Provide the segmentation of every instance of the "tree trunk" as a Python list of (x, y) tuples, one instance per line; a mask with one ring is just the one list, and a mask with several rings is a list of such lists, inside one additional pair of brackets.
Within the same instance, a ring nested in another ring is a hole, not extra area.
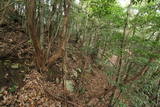
[(33, 45), (33, 46), (35, 50), (35, 55), (34, 53), (35, 57), (35, 62), (36, 66), (39, 70), (43, 70), (45, 66), (45, 58), (43, 52), (41, 48), (40, 41), (40, 35), (37, 34), (39, 34), (36, 21), (36, 0), (27, 0), (26, 6), (27, 12), (26, 11), (27, 21), (28, 29)]

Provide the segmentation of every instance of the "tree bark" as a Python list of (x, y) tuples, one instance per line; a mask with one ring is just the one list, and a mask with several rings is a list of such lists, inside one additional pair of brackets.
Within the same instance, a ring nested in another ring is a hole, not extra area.
[(69, 20), (69, 16), (70, 2), (68, 1), (66, 1), (67, 4), (64, 3), (64, 13), (63, 28), (62, 33), (60, 35), (61, 39), (62, 37), (60, 44), (60, 46), (56, 53), (51, 56), (48, 61), (48, 66), (49, 66), (59, 58), (64, 55), (65, 47), (66, 43), (67, 43), (69, 38), (68, 37), (66, 34), (67, 32)]
[(41, 48), (40, 41), (40, 35), (37, 34), (39, 34), (38, 32), (36, 17), (36, 0), (27, 0), (26, 6), (27, 12), (26, 11), (27, 19), (27, 23), (29, 32), (33, 45), (33, 46), (35, 50), (35, 55), (34, 53), (35, 57), (35, 61), (36, 65), (39, 70), (43, 70), (45, 66), (45, 58), (43, 52)]

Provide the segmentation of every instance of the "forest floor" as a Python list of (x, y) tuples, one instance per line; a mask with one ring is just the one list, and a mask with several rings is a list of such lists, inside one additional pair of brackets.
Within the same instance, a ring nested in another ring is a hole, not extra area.
[[(28, 36), (24, 32), (16, 31), (12, 31), (11, 27), (9, 33), (8, 31), (9, 28), (5, 28), (7, 32), (0, 32), (0, 91), (0, 106), (5, 107), (34, 107), (38, 106), (43, 107), (98, 107), (105, 107), (108, 103), (107, 98), (110, 96), (106, 96), (100, 99), (95, 97), (101, 93), (108, 88), (111, 88), (107, 81), (106, 75), (102, 71), (94, 62), (91, 57), (83, 54), (79, 48), (74, 45), (76, 44), (69, 43), (67, 51), (67, 55), (65, 67), (66, 68), (65, 73), (60, 73), (63, 71), (60, 69), (64, 68), (64, 64), (60, 61), (58, 59), (54, 65), (53, 64), (52, 70), (50, 74), (40, 73), (35, 69), (33, 59), (33, 48), (30, 41)], [(69, 83), (73, 83), (68, 88), (65, 86)]]

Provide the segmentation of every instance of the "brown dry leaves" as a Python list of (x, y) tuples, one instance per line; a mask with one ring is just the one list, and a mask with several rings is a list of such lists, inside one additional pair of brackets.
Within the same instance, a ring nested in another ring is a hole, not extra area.
[[(57, 106), (60, 107), (62, 102), (54, 100), (49, 98), (46, 94), (44, 90), (48, 87), (48, 84), (52, 90), (55, 90), (56, 92), (56, 93), (54, 91), (53, 94), (59, 94), (61, 93), (57, 93), (57, 92), (61, 92), (60, 89), (57, 88), (59, 87), (55, 87), (53, 83), (52, 85), (44, 81), (40, 73), (36, 72), (37, 71), (32, 71), (30, 74), (26, 75), (26, 76), (25, 80), (24, 80), (26, 84), (21, 88), (17, 94), (13, 96), (11, 93), (10, 95), (6, 94), (3, 96), (3, 100), (0, 104), (2, 106), (8, 106), (6, 105), (13, 107), (34, 107), (38, 106), (43, 107), (53, 107)], [(60, 91), (57, 91), (58, 89)]]

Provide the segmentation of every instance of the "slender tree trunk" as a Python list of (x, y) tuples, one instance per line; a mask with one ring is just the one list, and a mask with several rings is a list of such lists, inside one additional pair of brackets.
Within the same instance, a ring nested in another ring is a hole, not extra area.
[[(122, 69), (123, 55), (124, 50), (125, 46), (126, 34), (128, 23), (129, 15), (129, 11), (131, 4), (128, 6), (127, 13), (127, 15), (125, 21), (123, 32), (123, 37), (121, 41), (120, 50), (121, 48), (120, 52), (121, 51), (120, 55), (118, 59), (118, 65), (117, 66), (118, 68), (117, 73), (118, 71), (116, 79), (116, 84), (119, 84), (121, 80), (122, 74), (121, 75), (122, 71), (121, 73)], [(111, 96), (110, 105), (114, 104), (114, 100), (115, 96), (117, 90), (115, 89)]]
[(69, 38), (67, 37), (70, 37), (66, 35), (67, 33), (69, 21), (69, 15), (70, 5), (70, 1), (68, 0), (66, 1), (64, 1), (64, 14), (63, 25), (63, 29), (60, 35), (60, 38), (62, 38), (60, 44), (60, 46), (57, 52), (50, 57), (47, 64), (48, 64), (49, 67), (53, 62), (54, 62), (60, 57), (64, 55), (65, 47), (66, 43), (67, 43)]
[(44, 22), (45, 24), (44, 20), (45, 22), (44, 18), (45, 10), (44, 12), (44, 7), (45, 3), (44, 0), (41, 0), (40, 3), (41, 8), (40, 9), (40, 40), (42, 50), (44, 47), (43, 48), (44, 44)]
[(43, 70), (45, 65), (45, 58), (43, 52), (41, 48), (40, 41), (40, 35), (37, 34), (39, 34), (37, 25), (36, 14), (36, 0), (27, 0), (27, 6), (26, 4), (27, 13), (26, 11), (27, 15), (26, 13), (27, 17), (27, 21), (28, 29), (33, 45), (33, 46), (35, 50), (35, 61), (36, 65), (39, 70)]

